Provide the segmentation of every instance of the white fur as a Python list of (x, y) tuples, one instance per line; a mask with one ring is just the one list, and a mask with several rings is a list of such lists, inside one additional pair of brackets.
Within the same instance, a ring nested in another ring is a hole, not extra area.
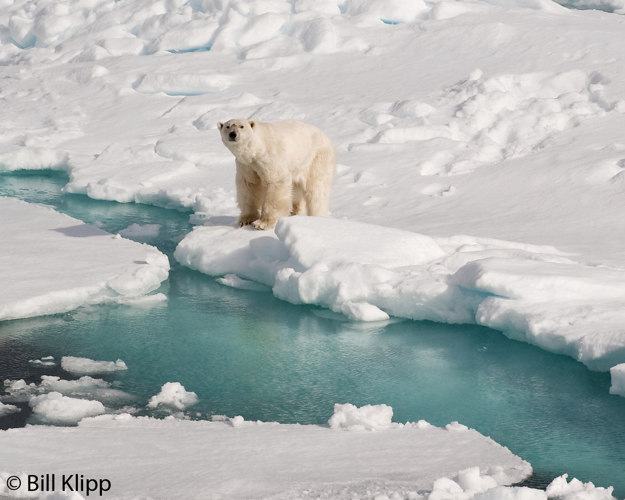
[(222, 140), (235, 157), (237, 196), (241, 214), (238, 222), (239, 226), (251, 224), (257, 229), (272, 229), (280, 217), (295, 214), (322, 216), (328, 215), (328, 202), (336, 164), (335, 150), (329, 138), (316, 127), (299, 121), (285, 121), (269, 123), (239, 119), (234, 119), (218, 125)]

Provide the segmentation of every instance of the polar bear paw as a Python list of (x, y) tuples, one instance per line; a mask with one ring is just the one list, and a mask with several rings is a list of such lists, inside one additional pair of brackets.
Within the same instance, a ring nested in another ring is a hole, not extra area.
[(257, 215), (259, 214), (244, 214), (246, 215), (241, 215), (238, 220), (238, 227), (243, 227), (252, 224), (256, 221), (258, 221), (259, 216)]
[(266, 230), (271, 229), (275, 226), (276, 222), (270, 223), (272, 222), (261, 219), (260, 219), (253, 221), (251, 224), (255, 229), (260, 230)]

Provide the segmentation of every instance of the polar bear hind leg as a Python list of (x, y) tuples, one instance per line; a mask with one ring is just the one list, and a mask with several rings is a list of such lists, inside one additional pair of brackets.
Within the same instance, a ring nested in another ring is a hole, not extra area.
[(306, 209), (305, 194), (305, 189), (302, 185), (298, 183), (294, 183), (292, 189), (292, 204), (291, 215), (306, 215), (307, 211)]
[(313, 160), (309, 173), (305, 194), (307, 214), (311, 216), (327, 216), (329, 212), (329, 198), (336, 164), (335, 153), (333, 149), (324, 149), (319, 151)]

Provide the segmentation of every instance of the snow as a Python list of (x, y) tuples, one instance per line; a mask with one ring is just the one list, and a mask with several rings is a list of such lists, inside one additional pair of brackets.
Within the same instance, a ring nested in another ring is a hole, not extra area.
[(0, 197), (0, 210), (4, 216), (0, 219), (0, 233), (6, 236), (0, 239), (0, 265), (5, 286), (0, 288), (0, 321), (64, 312), (89, 304), (135, 300), (157, 289), (168, 276), (169, 264), (167, 257), (154, 248), (116, 237), (97, 228), (43, 206), (25, 203), (15, 199)]
[[(0, 45), (2, 121), (0, 128), (0, 171), (63, 169), (70, 175), (66, 191), (119, 202), (138, 202), (193, 211), (193, 220), (203, 222), (181, 242), (175, 254), (180, 263), (217, 277), (224, 285), (254, 289), (268, 288), (282, 300), (320, 305), (359, 321), (382, 321), (392, 316), (485, 325), (548, 350), (572, 356), (593, 369), (611, 370), (613, 394), (625, 395), (622, 366), (625, 362), (625, 196), (625, 72), (623, 0), (573, 0), (561, 2), (582, 9), (601, 8), (609, 12), (570, 10), (548, 0), (374, 1), (248, 0), (141, 0), (136, 2), (20, 0), (0, 3)], [(526, 488), (484, 488), (507, 483), (463, 455), (478, 454), (482, 441), (462, 443), (463, 425), (454, 423), (448, 430), (393, 426), (368, 433), (314, 427), (248, 423), (239, 417), (225, 423), (164, 421), (106, 416), (88, 420), (59, 439), (55, 429), (35, 427), (0, 434), (0, 454), (11, 448), (14, 469), (44, 472), (45, 455), (101, 476), (105, 464), (116, 469), (115, 494), (133, 496), (150, 494), (137, 488), (152, 485), (154, 495), (181, 495), (202, 484), (206, 491), (242, 491), (250, 469), (215, 452), (201, 482), (191, 477), (205, 457), (198, 435), (208, 433), (223, 444), (238, 431), (242, 458), (262, 460), (252, 447), (288, 436), (305, 441), (301, 448), (285, 444), (281, 449), (296, 454), (319, 438), (317, 461), (272, 456), (267, 465), (286, 467), (258, 479), (268, 495), (297, 487), (286, 478), (293, 462), (309, 473), (310, 495), (337, 495), (357, 483), (350, 464), (365, 442), (387, 468), (378, 477), (409, 478), (417, 496), (397, 485), (399, 497), (466, 498), (609, 498), (609, 492), (560, 477), (546, 493)], [(153, 248), (114, 236), (43, 207), (0, 197), (0, 267), (5, 285), (0, 289), (0, 321), (61, 312), (87, 304), (140, 301), (168, 277), (168, 259)], [(328, 219), (292, 218), (281, 221), (274, 232), (260, 233), (232, 228), (237, 215), (232, 158), (220, 141), (215, 124), (237, 116), (264, 120), (301, 119), (318, 125), (335, 141), (339, 160)], [(71, 423), (103, 409), (87, 393), (111, 388), (83, 377), (78, 382), (47, 378), (37, 385), (8, 381), (16, 399), (20, 391), (42, 420)], [(408, 448), (407, 436), (426, 436), (423, 452), (450, 453), (447, 469), (409, 469), (410, 460), (398, 460)], [(334, 425), (362, 428), (388, 423), (388, 413), (341, 407)], [(164, 461), (153, 464), (163, 446), (168, 450), (189, 447), (190, 454), (174, 465), (182, 480), (155, 485), (140, 478), (168, 477)], [(129, 459), (109, 464), (110, 433), (124, 435)], [(149, 241), (160, 229), (133, 224), (120, 234)], [(380, 480), (354, 486), (359, 496), (374, 498)], [(445, 435), (447, 451), (432, 445), (429, 432)], [(398, 450), (397, 461), (382, 455), (387, 443)], [(222, 484), (208, 471), (228, 472)], [(340, 454), (340, 439), (351, 440), (344, 456)], [(0, 412), (14, 411), (3, 401)]]
[(115, 361), (99, 361), (86, 358), (67, 356), (63, 356), (61, 360), (61, 367), (66, 371), (73, 374), (77, 374), (81, 375), (103, 373), (118, 371), (128, 369), (126, 364), (123, 360), (119, 359)]

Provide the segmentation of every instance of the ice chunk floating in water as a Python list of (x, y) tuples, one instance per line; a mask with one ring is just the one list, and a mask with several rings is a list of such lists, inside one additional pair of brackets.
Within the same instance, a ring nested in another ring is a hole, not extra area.
[(610, 369), (611, 378), (612, 382), (610, 389), (610, 393), (620, 395), (625, 397), (625, 362)]
[(43, 395), (32, 397), (29, 403), (38, 422), (50, 424), (75, 424), (84, 418), (99, 415), (105, 413), (105, 408), (102, 402), (68, 397), (56, 392), (51, 392)]
[(123, 370), (127, 370), (127, 366), (124, 361), (119, 359), (115, 361), (98, 361), (84, 358), (69, 356), (64, 356), (61, 360), (61, 367), (66, 371), (72, 374), (79, 375), (94, 374), (98, 374)]
[(196, 394), (194, 392), (186, 391), (184, 387), (178, 382), (168, 382), (163, 385), (159, 394), (152, 397), (148, 403), (148, 407), (153, 408), (157, 408), (162, 406), (182, 410), (197, 403), (198, 399)]

